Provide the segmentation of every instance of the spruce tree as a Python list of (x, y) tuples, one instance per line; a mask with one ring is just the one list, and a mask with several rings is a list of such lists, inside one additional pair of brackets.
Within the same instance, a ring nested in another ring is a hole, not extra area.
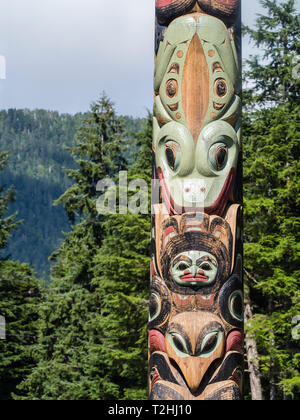
[(26, 394), (25, 399), (52, 400), (93, 400), (106, 399), (107, 395), (112, 395), (114, 391), (106, 388), (107, 367), (103, 360), (105, 352), (101, 327), (95, 320), (102, 314), (102, 301), (94, 281), (94, 258), (101, 248), (104, 235), (104, 216), (98, 214), (96, 207), (97, 192), (96, 187), (99, 180), (113, 176), (125, 167), (125, 161), (123, 157), (124, 139), (125, 135), (121, 118), (116, 115), (113, 105), (105, 95), (92, 105), (90, 111), (86, 116), (78, 133), (76, 146), (70, 149), (78, 168), (66, 172), (76, 182), (56, 201), (63, 204), (73, 224), (71, 232), (65, 235), (65, 240), (51, 258), (55, 262), (51, 274), (51, 283), (46, 293), (45, 301), (41, 307), (40, 336), (36, 354), (37, 366), (32, 373), (22, 384), (22, 389)]
[(293, 79), (293, 59), (299, 52), (299, 16), (295, 10), (295, 0), (289, 0), (284, 2), (260, 0), (266, 11), (265, 15), (258, 17), (256, 29), (248, 29), (251, 38), (263, 54), (259, 57), (252, 57), (248, 62), (247, 78), (251, 87), (245, 96), (247, 100), (244, 118), (244, 161), (245, 221), (245, 267), (247, 286), (255, 315), (247, 327), (248, 331), (256, 336), (265, 399), (298, 399), (300, 389), (299, 354), (299, 343), (292, 336), (292, 318), (300, 312), (299, 285), (299, 177), (300, 112), (299, 101), (299, 80)]
[[(38, 306), (40, 297), (39, 284), (33, 273), (32, 269), (26, 265), (15, 262), (9, 260), (5, 254), (8, 239), (13, 231), (19, 223), (16, 220), (16, 215), (5, 216), (8, 210), (8, 207), (14, 198), (14, 191), (10, 188), (7, 192), (3, 185), (0, 188), (0, 247), (1, 251), (0, 258), (0, 314), (1, 318), (4, 322), (2, 326), (2, 336), (0, 340), (0, 400), (8, 400), (12, 398), (14, 392), (18, 392), (17, 387), (24, 377), (30, 373), (34, 365), (33, 350), (37, 340), (38, 318)], [(7, 162), (7, 153), (0, 153), (0, 171), (3, 170)]]
[[(94, 257), (95, 275), (94, 282), (101, 297), (103, 312), (95, 319), (95, 323), (102, 327), (103, 339), (104, 359), (107, 371), (106, 382), (107, 388), (115, 391), (107, 397), (129, 400), (147, 399), (147, 331), (150, 259), (150, 198), (152, 171), (152, 118), (149, 114), (143, 130), (136, 136), (138, 151), (135, 158), (135, 162), (128, 170), (128, 182), (136, 180), (145, 180), (148, 186), (149, 196), (141, 196), (147, 201), (149, 214), (118, 214), (108, 216), (104, 224), (105, 236), (102, 247)], [(133, 190), (128, 198), (132, 197)]]

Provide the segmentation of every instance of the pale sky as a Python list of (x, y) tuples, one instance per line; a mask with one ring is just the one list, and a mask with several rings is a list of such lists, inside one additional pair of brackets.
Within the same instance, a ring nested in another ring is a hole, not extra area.
[[(109, 97), (115, 102), (118, 113), (135, 116), (146, 116), (146, 110), (152, 108), (153, 86), (154, 0), (1, 0), (0, 27), (0, 55), (6, 58), (6, 80), (0, 80), (0, 108), (41, 108), (72, 113), (87, 110), (91, 102), (97, 99), (102, 91), (106, 91)], [(243, 8), (243, 22), (249, 25), (254, 23), (256, 13), (263, 12), (257, 0), (242, 0)], [(246, 58), (252, 50), (245, 39), (243, 45), (243, 54)], [(300, 11), (300, 0), (297, 1)]]

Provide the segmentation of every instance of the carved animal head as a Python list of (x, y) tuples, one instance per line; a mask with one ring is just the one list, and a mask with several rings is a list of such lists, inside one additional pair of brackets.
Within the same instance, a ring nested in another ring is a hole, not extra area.
[(182, 374), (190, 390), (195, 393), (198, 389), (205, 374), (211, 365), (217, 360), (222, 358), (225, 353), (225, 334), (224, 329), (218, 317), (209, 313), (202, 313), (200, 317), (198, 312), (189, 312), (176, 315), (169, 324), (168, 331), (166, 335), (166, 347), (167, 353), (170, 359), (175, 362)]

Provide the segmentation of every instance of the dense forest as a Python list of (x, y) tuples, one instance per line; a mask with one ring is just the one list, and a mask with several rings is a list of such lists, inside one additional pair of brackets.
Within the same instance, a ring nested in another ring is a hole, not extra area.
[[(0, 382), (0, 400), (126, 400), (147, 398), (147, 334), (150, 240), (150, 215), (117, 214), (99, 215), (96, 208), (96, 182), (106, 177), (118, 179), (119, 170), (128, 170), (128, 181), (143, 178), (150, 186), (152, 151), (152, 115), (140, 120), (118, 116), (111, 100), (103, 94), (86, 113), (73, 116), (44, 111), (10, 110), (1, 112), (0, 127), (0, 315), (6, 319), (6, 340), (0, 340)], [(246, 358), (245, 399), (250, 400), (300, 400), (300, 356), (298, 327), (293, 320), (300, 318), (299, 259), (300, 169), (299, 165), (300, 125), (299, 76), (294, 70), (296, 57), (300, 55), (300, 24), (294, 0), (278, 1), (260, 0), (267, 13), (258, 17), (255, 28), (244, 28), (261, 54), (245, 62), (244, 118), (245, 278)], [(48, 276), (48, 256), (51, 261), (50, 281), (44, 281)]]
[[(66, 175), (65, 168), (75, 168), (76, 164), (73, 160), (68, 148), (74, 146), (76, 133), (84, 117), (82, 114), (71, 115), (41, 110), (21, 110), (12, 109), (0, 112), (0, 152), (9, 151), (8, 162), (1, 175), (1, 184), (14, 187), (16, 194), (17, 201), (9, 205), (9, 211), (18, 213), (18, 219), (23, 221), (13, 233), (8, 243), (7, 254), (12, 255), (14, 259), (32, 265), (39, 278), (49, 279), (50, 265), (48, 258), (59, 245), (63, 238), (63, 232), (67, 232), (71, 229), (68, 218), (62, 206), (53, 204), (72, 184), (73, 180)], [(129, 117), (124, 117), (128, 139), (132, 138), (132, 133), (140, 130), (143, 120)], [(134, 150), (128, 148), (123, 152), (129, 162)]]

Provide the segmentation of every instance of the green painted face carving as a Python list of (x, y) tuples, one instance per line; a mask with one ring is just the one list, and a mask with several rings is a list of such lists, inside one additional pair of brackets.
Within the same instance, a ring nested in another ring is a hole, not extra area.
[[(204, 125), (220, 118), (229, 110), (235, 101), (234, 96), (241, 91), (241, 81), (238, 60), (234, 41), (230, 39), (228, 31), (223, 22), (215, 17), (199, 15), (197, 18), (186, 16), (174, 20), (167, 29), (164, 40), (161, 44), (158, 53), (156, 63), (154, 88), (160, 99), (155, 105), (155, 114), (166, 120), (170, 119), (179, 122), (188, 128), (190, 119), (186, 114), (186, 108), (182, 92), (182, 88), (185, 83), (185, 73), (186, 64), (189, 60), (189, 50), (197, 44), (207, 68), (205, 72), (207, 80), (203, 80), (202, 91), (207, 88), (207, 103), (201, 106), (205, 108), (202, 117)], [(195, 62), (196, 66), (200, 64)]]
[(154, 144), (157, 168), (164, 200), (173, 214), (203, 210), (207, 213), (221, 215), (232, 191), (240, 148), (240, 128), (241, 100), (239, 96), (241, 89), (240, 71), (234, 42), (229, 35), (228, 30), (222, 21), (214, 17), (194, 14), (176, 19), (171, 23), (166, 31), (164, 40), (161, 44), (157, 56), (155, 73)]
[[(232, 187), (239, 154), (239, 143), (236, 131), (227, 123), (223, 121), (215, 121), (203, 128), (195, 145), (190, 131), (184, 125), (174, 122), (170, 122), (158, 130), (154, 146), (156, 153), (156, 162), (164, 198), (166, 202), (170, 201), (171, 208), (179, 207), (192, 210), (202, 208), (208, 213), (219, 214), (222, 210), (222, 197), (228, 198)], [(174, 213), (181, 213), (175, 209)]]
[(215, 282), (218, 270), (218, 264), (214, 256), (204, 251), (194, 251), (183, 252), (175, 257), (172, 263), (171, 273), (173, 279), (178, 285), (188, 287), (210, 286)]

